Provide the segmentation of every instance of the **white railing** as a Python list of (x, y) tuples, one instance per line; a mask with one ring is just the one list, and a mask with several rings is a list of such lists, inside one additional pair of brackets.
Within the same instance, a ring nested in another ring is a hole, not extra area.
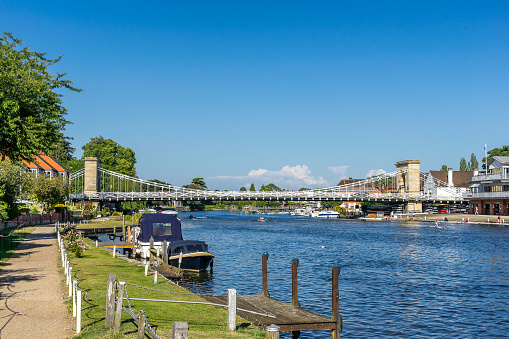
[(472, 177), (472, 182), (477, 181), (494, 181), (506, 179), (509, 179), (509, 174), (490, 174), (488, 175), (480, 175)]
[(488, 198), (490, 199), (505, 198), (503, 199), (509, 198), (509, 192), (483, 192), (481, 193), (470, 193), (467, 195), (469, 199), (484, 199)]

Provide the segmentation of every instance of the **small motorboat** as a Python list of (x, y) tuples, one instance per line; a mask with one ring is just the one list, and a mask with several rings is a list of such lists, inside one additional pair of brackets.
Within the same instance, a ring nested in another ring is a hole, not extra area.
[(194, 272), (198, 272), (206, 270), (210, 265), (211, 269), (213, 265), (212, 263), (214, 256), (208, 252), (208, 246), (204, 241), (186, 240), (179, 241), (174, 241), (169, 243), (168, 250), (168, 261), (169, 265), (176, 267), (183, 271)]
[(136, 254), (145, 259), (150, 258), (150, 249), (158, 251), (162, 257), (163, 242), (167, 242), (168, 264), (179, 268), (184, 271), (191, 271), (198, 272), (207, 269), (211, 263), (214, 256), (208, 252), (208, 246), (204, 241), (188, 240), (183, 240), (181, 229), (181, 224), (176, 214), (155, 213), (153, 214), (143, 214), (140, 220), (141, 225), (138, 229), (138, 234), (136, 244)]

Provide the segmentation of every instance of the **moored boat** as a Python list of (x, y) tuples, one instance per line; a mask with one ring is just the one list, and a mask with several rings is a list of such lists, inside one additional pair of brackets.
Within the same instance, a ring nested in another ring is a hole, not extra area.
[(212, 261), (215, 255), (208, 253), (208, 246), (204, 241), (185, 240), (180, 241), (175, 241), (170, 243), (168, 249), (168, 261), (170, 265), (178, 267), (183, 271), (197, 272), (206, 270), (210, 266), (212, 269)]

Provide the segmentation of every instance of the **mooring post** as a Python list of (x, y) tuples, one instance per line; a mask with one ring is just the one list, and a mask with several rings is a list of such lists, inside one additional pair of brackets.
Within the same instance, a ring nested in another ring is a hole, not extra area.
[(236, 289), (228, 289), (228, 311), (227, 324), (228, 330), (229, 332), (236, 331), (236, 310), (237, 306), (236, 297)]
[(268, 291), (267, 269), (267, 263), (269, 255), (267, 252), (266, 252), (262, 254), (262, 294), (265, 296), (270, 297), (270, 295)]
[(122, 310), (123, 304), (123, 300), (125, 285), (125, 281), (119, 281), (119, 285), (117, 297), (116, 314), (115, 313), (114, 331), (115, 333), (119, 333), (120, 329)]
[(272, 325), (266, 327), (265, 329), (266, 333), (266, 339), (279, 339), (280, 335), (280, 327), (274, 324), (270, 324)]
[(165, 239), (162, 245), (162, 258), (163, 264), (168, 264), (168, 255), (167, 251), (168, 249), (168, 245), (166, 240)]
[(172, 339), (188, 339), (188, 322), (182, 321), (175, 321), (173, 322), (172, 333)]
[(106, 327), (110, 327), (114, 325), (114, 317), (115, 295), (116, 274), (112, 273), (110, 273), (109, 275), (108, 273), (107, 286), (106, 309), (106, 316), (105, 323)]
[(298, 291), (297, 272), (297, 268), (299, 263), (299, 259), (293, 259), (292, 262), (292, 306), (296, 307), (300, 307), (298, 300)]
[(142, 310), (140, 310), (138, 320), (138, 339), (144, 339), (145, 325), (145, 312)]
[(73, 289), (72, 293), (73, 303), (73, 317), (76, 317), (77, 313), (77, 299), (76, 301), (77, 296), (76, 291), (77, 293), (77, 280), (73, 280)]
[(339, 267), (334, 267), (332, 270), (332, 318), (335, 322), (335, 328), (332, 332), (332, 339), (340, 339), (340, 334), (342, 330), (342, 319), (339, 313), (339, 274), (340, 270)]

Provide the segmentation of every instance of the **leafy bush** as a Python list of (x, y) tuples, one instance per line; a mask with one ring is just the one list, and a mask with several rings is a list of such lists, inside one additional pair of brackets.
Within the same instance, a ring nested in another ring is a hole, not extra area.
[(82, 235), (74, 230), (69, 230), (63, 238), (62, 237), (65, 249), (73, 253), (77, 257), (82, 257), (85, 251), (91, 249), (90, 245), (84, 243)]
[(95, 209), (95, 206), (89, 201), (81, 201), (76, 204), (76, 208), (77, 210), (81, 210), (90, 211)]
[(122, 213), (117, 211), (115, 212), (114, 212), (110, 215), (115, 216), (121, 216), (122, 214)]

